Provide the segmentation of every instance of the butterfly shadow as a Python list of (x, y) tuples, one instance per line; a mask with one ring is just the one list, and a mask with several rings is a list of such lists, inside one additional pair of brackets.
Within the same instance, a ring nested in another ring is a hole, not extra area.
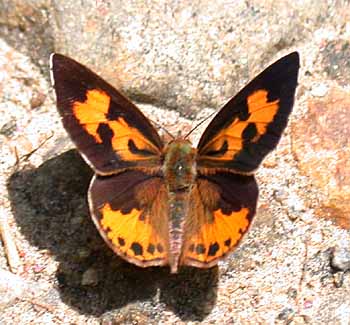
[[(56, 273), (59, 294), (62, 301), (71, 306), (82, 314), (98, 316), (119, 313), (123, 313), (123, 308), (135, 303), (140, 312), (147, 314), (147, 305), (150, 313), (154, 313), (155, 303), (158, 309), (170, 309), (183, 320), (203, 320), (215, 305), (218, 274), (217, 268), (202, 270), (184, 267), (179, 274), (171, 275), (168, 268), (152, 268), (142, 269), (125, 262), (113, 253), (100, 237), (90, 217), (86, 200), (89, 183), (93, 173), (75, 150), (70, 150), (52, 159), (48, 160), (36, 169), (28, 169), (15, 172), (10, 178), (7, 184), (13, 212), (19, 229), (31, 245), (41, 250), (47, 250), (59, 264)], [(129, 313), (125, 308), (124, 313)]]

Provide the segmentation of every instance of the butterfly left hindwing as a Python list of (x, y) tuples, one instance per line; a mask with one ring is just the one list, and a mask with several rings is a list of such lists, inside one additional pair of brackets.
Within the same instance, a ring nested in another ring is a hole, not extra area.
[(89, 204), (93, 219), (100, 233), (107, 243), (118, 255), (131, 262), (140, 266), (163, 265), (168, 264), (168, 219), (167, 214), (168, 208), (167, 204), (168, 200), (164, 180), (160, 177), (153, 176), (141, 171), (125, 171), (116, 175), (108, 176), (95, 176), (91, 183), (89, 193)]

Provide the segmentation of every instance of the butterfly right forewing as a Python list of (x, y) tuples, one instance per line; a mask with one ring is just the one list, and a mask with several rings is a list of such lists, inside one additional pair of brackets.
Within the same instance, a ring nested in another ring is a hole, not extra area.
[(299, 56), (297, 52), (293, 52), (274, 63), (255, 78), (225, 105), (214, 118), (207, 128), (199, 141), (198, 150), (199, 157), (198, 162), (199, 168), (230, 170), (237, 173), (250, 174), (254, 172), (268, 153), (275, 148), (287, 124), (288, 118), (293, 106), (299, 67)]

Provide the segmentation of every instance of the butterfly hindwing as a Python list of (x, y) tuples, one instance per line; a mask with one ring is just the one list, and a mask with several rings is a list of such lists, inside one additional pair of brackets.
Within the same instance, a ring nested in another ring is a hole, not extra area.
[(90, 186), (89, 197), (90, 210), (94, 221), (100, 233), (107, 243), (117, 254), (130, 262), (140, 266), (164, 265), (168, 263), (168, 201), (166, 189), (162, 178), (153, 176), (141, 171), (125, 171), (116, 175), (106, 176), (95, 176)]
[(58, 110), (62, 118), (63, 125), (81, 153), (98, 174), (104, 175), (111, 174), (121, 169), (136, 166), (153, 166), (159, 163), (159, 158), (163, 145), (156, 131), (139, 109), (110, 85), (86, 67), (69, 58), (59, 54), (52, 54), (51, 59), (51, 68), (54, 86), (56, 93)]
[(194, 207), (190, 209), (185, 228), (185, 238), (183, 246), (182, 264), (200, 267), (210, 267), (216, 264), (218, 260), (234, 249), (239, 243), (243, 236), (248, 230), (251, 224), (252, 219), (255, 213), (258, 195), (258, 188), (254, 176), (248, 176), (235, 174), (224, 172), (219, 172), (208, 176), (200, 175), (191, 193), (191, 201)]
[(299, 56), (296, 51), (279, 60), (270, 66), (254, 79), (226, 104), (214, 118), (205, 131), (198, 144), (198, 168), (219, 168), (223, 170), (228, 169), (240, 173), (248, 174), (254, 172), (267, 154), (275, 148), (287, 123), (293, 105), (299, 66)]

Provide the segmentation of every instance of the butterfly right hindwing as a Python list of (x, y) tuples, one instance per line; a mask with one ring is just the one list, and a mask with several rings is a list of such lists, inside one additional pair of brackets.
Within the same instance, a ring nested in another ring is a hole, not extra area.
[(183, 248), (182, 263), (188, 265), (200, 267), (210, 267), (216, 264), (218, 260), (233, 250), (239, 243), (243, 236), (248, 230), (255, 214), (258, 195), (258, 188), (254, 176), (248, 176), (224, 172), (219, 172), (215, 174), (206, 176), (199, 174), (196, 184), (192, 190), (190, 199), (192, 204), (185, 227), (185, 238)]

